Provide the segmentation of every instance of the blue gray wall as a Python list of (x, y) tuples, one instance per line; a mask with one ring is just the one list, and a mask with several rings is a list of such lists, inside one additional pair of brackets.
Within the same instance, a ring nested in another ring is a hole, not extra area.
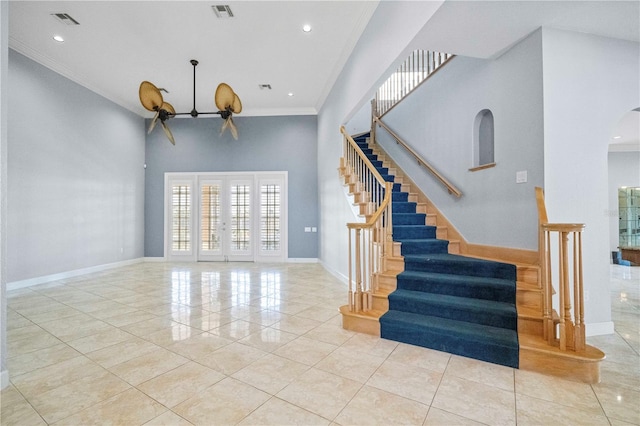
[[(444, 187), (409, 155), (383, 130), (378, 131), (379, 142), (409, 176), (436, 205), (470, 243), (537, 250), (537, 215), (534, 186), (543, 186), (543, 154), (542, 43), (541, 32), (537, 31), (494, 61), (456, 56), (442, 69), (383, 117), (383, 121), (464, 194), (460, 199), (450, 195)], [(494, 116), (494, 150), (496, 167), (473, 172), (468, 170), (473, 167), (474, 123), (477, 113), (488, 108)], [(528, 182), (516, 184), (517, 171), (528, 171)]]
[(317, 117), (311, 116), (236, 117), (234, 121), (239, 129), (239, 140), (234, 141), (227, 130), (223, 136), (218, 135), (223, 121), (216, 117), (176, 118), (168, 122), (176, 140), (176, 146), (171, 145), (160, 128), (155, 129), (147, 138), (146, 148), (145, 227), (145, 257), (162, 257), (164, 249), (163, 241), (164, 211), (164, 173), (172, 172), (288, 171), (288, 244), (289, 258), (318, 258), (318, 233), (304, 233), (304, 227), (318, 227), (317, 152)]
[(10, 49), (8, 80), (9, 95), (8, 144), (7, 281), (12, 282), (143, 257), (144, 225), (144, 155), (145, 143), (144, 122), (142, 118)]

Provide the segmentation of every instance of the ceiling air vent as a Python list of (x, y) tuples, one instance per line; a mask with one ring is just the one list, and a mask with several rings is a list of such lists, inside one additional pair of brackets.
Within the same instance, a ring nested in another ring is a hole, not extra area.
[(213, 5), (212, 8), (214, 12), (218, 18), (231, 18), (234, 16), (233, 13), (228, 5)]
[(259, 88), (262, 90), (271, 90), (272, 88), (270, 84), (259, 84)]
[(66, 13), (53, 13), (55, 14), (50, 14), (60, 22), (66, 25), (80, 25), (78, 21), (77, 21), (68, 14)]

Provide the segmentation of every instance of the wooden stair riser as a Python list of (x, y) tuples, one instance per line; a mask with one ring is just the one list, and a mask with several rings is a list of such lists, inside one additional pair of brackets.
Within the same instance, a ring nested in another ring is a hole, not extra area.
[(517, 265), (517, 281), (534, 284), (539, 284), (539, 267), (535, 265)]
[(541, 289), (527, 288), (521, 288), (525, 286), (519, 286), (516, 290), (516, 303), (517, 307), (524, 308), (531, 308), (537, 310), (542, 316), (543, 308), (543, 295)]

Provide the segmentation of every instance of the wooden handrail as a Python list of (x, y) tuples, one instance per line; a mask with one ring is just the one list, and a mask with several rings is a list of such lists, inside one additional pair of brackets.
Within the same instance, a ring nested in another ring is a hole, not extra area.
[(399, 144), (417, 160), (419, 164), (423, 166), (446, 188), (449, 193), (454, 195), (458, 198), (462, 196), (462, 192), (451, 183), (431, 165), (427, 162), (382, 121), (379, 117), (373, 117), (374, 122), (389, 133), (395, 140)]
[(387, 251), (387, 243), (393, 241), (392, 230), (392, 199), (393, 183), (386, 181), (353, 139), (347, 132), (345, 128), (341, 125), (340, 130), (344, 138), (344, 156), (341, 160), (341, 171), (348, 184), (354, 188), (353, 192), (358, 202), (364, 204), (368, 213), (366, 222), (347, 223), (349, 235), (348, 245), (349, 257), (348, 261), (349, 277), (348, 302), (349, 310), (353, 312), (367, 312), (373, 308), (373, 294), (378, 288), (377, 276), (382, 272)]
[[(582, 235), (585, 225), (577, 223), (549, 223), (542, 188), (535, 187), (538, 214), (539, 230), (540, 280), (543, 292), (543, 335), (548, 344), (552, 346), (558, 345), (561, 350), (582, 351), (586, 346), (586, 336), (584, 322), (584, 296), (582, 262)], [(553, 297), (555, 291), (553, 283), (552, 258), (552, 251), (558, 252), (557, 267), (558, 288), (557, 321), (553, 315), (554, 310)], [(557, 233), (557, 245), (553, 243), (552, 233)], [(556, 320), (558, 327), (556, 331)]]

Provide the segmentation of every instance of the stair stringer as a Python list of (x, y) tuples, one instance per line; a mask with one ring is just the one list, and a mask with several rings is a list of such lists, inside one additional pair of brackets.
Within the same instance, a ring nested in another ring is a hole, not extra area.
[[(518, 315), (518, 338), (520, 342), (519, 368), (590, 383), (598, 383), (600, 379), (600, 363), (604, 358), (604, 353), (589, 344), (583, 352), (561, 351), (557, 345), (549, 345), (543, 337), (543, 293), (540, 274), (539, 257), (537, 251), (476, 244), (467, 242), (457, 229), (435, 205), (386, 153), (379, 145), (369, 143), (373, 151), (395, 177), (395, 182), (402, 183), (402, 190), (410, 193), (410, 200), (418, 203), (417, 212), (426, 213), (426, 224), (437, 226), (437, 238), (449, 240), (449, 253), (506, 263), (514, 264), (517, 269), (516, 298), (516, 308)], [(404, 260), (400, 253), (401, 243), (394, 243), (392, 253), (385, 261), (385, 271), (376, 279), (383, 280), (388, 286), (374, 294), (374, 309), (366, 313), (355, 314), (348, 311), (348, 307), (344, 306), (340, 309), (343, 315), (343, 328), (380, 336), (379, 318), (388, 310), (388, 295), (396, 289), (396, 276), (404, 270)]]

